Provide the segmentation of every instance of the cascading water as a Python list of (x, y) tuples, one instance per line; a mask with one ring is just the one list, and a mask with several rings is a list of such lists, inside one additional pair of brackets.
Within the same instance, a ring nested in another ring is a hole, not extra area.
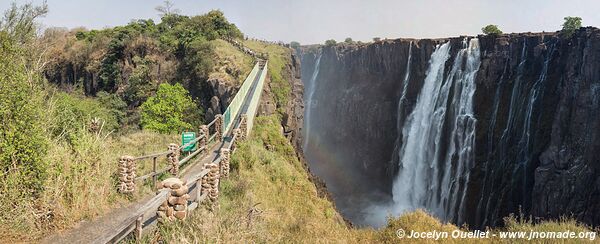
[(319, 54), (316, 58), (314, 70), (310, 80), (309, 86), (309, 90), (308, 95), (306, 99), (305, 118), (306, 122), (305, 123), (305, 130), (304, 137), (303, 150), (306, 152), (308, 145), (310, 135), (311, 117), (314, 102), (313, 98), (316, 88), (316, 80), (318, 76), (322, 54)]
[(457, 54), (446, 79), (444, 79), (445, 65), (450, 56), (450, 43), (439, 45), (431, 56), (425, 80), (414, 109), (408, 117), (402, 128), (402, 145), (399, 150), (399, 171), (393, 185), (393, 205), (391, 211), (395, 215), (418, 208), (426, 209), (444, 220), (453, 220), (460, 223), (461, 214), (470, 168), (472, 166), (476, 120), (473, 116), (473, 95), (475, 90), (474, 79), (480, 65), (479, 43), (477, 39), (472, 39), (468, 42), (464, 40), (463, 47)]
[(412, 59), (412, 42), (409, 43), (408, 57), (407, 61), (405, 74), (402, 85), (403, 88), (401, 94), (399, 101), (398, 99), (397, 118), (396, 126), (397, 130), (397, 137), (394, 145), (394, 149), (392, 157), (392, 164), (397, 163), (399, 149), (401, 145), (402, 133), (402, 128), (404, 124), (404, 116), (406, 108), (406, 97), (408, 88), (408, 84), (410, 79), (410, 71)]

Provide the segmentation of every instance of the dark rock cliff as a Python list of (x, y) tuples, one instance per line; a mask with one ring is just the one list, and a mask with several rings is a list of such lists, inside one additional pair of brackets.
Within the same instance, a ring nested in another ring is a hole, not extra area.
[[(571, 38), (561, 37), (559, 33), (529, 33), (494, 36), (479, 36), (481, 65), (476, 75), (474, 101), (476, 123), (475, 159), (468, 182), (464, 222), (474, 227), (502, 225), (502, 217), (520, 211), (537, 219), (571, 216), (588, 224), (600, 225), (600, 116), (600, 30), (593, 28), (582, 28)], [(306, 48), (302, 51), (302, 77), (307, 88), (314, 84), (314, 92), (309, 102), (312, 113), (310, 123), (312, 137), (304, 150), (312, 170), (325, 181), (342, 213), (357, 224), (362, 222), (369, 204), (388, 201), (391, 196), (391, 186), (398, 169), (398, 156), (394, 148), (398, 135), (397, 126), (413, 109), (428, 67), (429, 59), (437, 44), (451, 41), (451, 55), (455, 55), (464, 39), (460, 38), (411, 40), (406, 39), (388, 40), (367, 45), (340, 45), (332, 47)], [(398, 109), (398, 101), (403, 89), (402, 82), (407, 71), (408, 50), (412, 44), (412, 55), (405, 107)], [(320, 68), (315, 80), (311, 80), (320, 54)]]

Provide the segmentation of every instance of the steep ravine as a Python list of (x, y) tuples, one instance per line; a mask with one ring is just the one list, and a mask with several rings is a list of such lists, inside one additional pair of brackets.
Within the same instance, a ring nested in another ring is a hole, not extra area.
[[(494, 36), (479, 36), (477, 41), (480, 64), (473, 81), (472, 109), (475, 125), (473, 148), (465, 172), (451, 179), (458, 186), (464, 187), (465, 194), (459, 207), (450, 208), (447, 202), (440, 203), (444, 210), (438, 217), (460, 224), (465, 223), (475, 228), (502, 225), (502, 217), (519, 212), (538, 218), (556, 218), (562, 215), (571, 216), (588, 224), (600, 225), (600, 84), (600, 30), (593, 28), (582, 28), (571, 39), (564, 38), (558, 33), (528, 33)], [(304, 152), (312, 171), (326, 182), (340, 212), (356, 224), (364, 225), (372, 224), (373, 206), (391, 205), (394, 201), (393, 186), (400, 171), (407, 169), (398, 162), (403, 142), (402, 131), (415, 108), (430, 67), (431, 57), (440, 45), (449, 42), (449, 50), (440, 81), (447, 81), (454, 67), (461, 67), (454, 75), (464, 76), (466, 57), (455, 58), (465, 49), (465, 41), (473, 38), (459, 38), (414, 40), (408, 39), (389, 40), (365, 45), (341, 45), (326, 47), (304, 47), (301, 53), (303, 81), (305, 85), (306, 113), (310, 112), (310, 119), (305, 118), (305, 126), (311, 126)], [(436, 168), (456, 172), (457, 157), (452, 157), (445, 161), (439, 155), (450, 155), (452, 119), (446, 119), (439, 134), (440, 142), (435, 147), (441, 152), (435, 156)], [(450, 114), (456, 114), (453, 97), (461, 90), (452, 85), (447, 105), (439, 107)], [(424, 179), (430, 182), (442, 182), (442, 174), (435, 173)], [(315, 65), (320, 55), (319, 68), (315, 80)], [(414, 201), (417, 206), (430, 206), (424, 201)], [(463, 85), (466, 78), (460, 78), (452, 83)], [(430, 146), (421, 150), (431, 150)]]

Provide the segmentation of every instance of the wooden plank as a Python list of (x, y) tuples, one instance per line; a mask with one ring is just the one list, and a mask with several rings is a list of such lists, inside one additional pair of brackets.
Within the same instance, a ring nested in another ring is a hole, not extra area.
[(158, 157), (162, 156), (167, 155), (172, 152), (170, 151), (165, 151), (167, 152), (163, 152), (147, 155), (136, 157), (135, 156), (134, 161), (142, 160), (145, 159), (149, 158)]
[(119, 225), (115, 227), (114, 232), (105, 233), (95, 239), (92, 243), (116, 243), (120, 241), (136, 229), (136, 224), (139, 217), (142, 216), (142, 221), (148, 219), (154, 215), (160, 205), (167, 199), (167, 195), (170, 190), (163, 189), (154, 197), (147, 203), (142, 207), (137, 210), (134, 215), (128, 218)]
[(181, 165), (188, 161), (197, 155), (201, 152), (205, 150), (205, 147), (202, 147), (200, 148), (189, 155), (183, 159), (179, 161), (179, 165)]

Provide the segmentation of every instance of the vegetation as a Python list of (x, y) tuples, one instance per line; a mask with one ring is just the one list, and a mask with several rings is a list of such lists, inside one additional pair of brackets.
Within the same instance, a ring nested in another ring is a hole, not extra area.
[(294, 49), (295, 49), (299, 48), (301, 44), (299, 42), (293, 41), (291, 42), (290, 43), (290, 47)]
[(193, 126), (198, 127), (201, 123), (201, 114), (197, 113), (198, 109), (189, 95), (188, 91), (179, 84), (172, 85), (164, 83), (160, 85), (158, 90), (155, 96), (149, 98), (141, 107), (141, 124), (143, 128), (161, 133), (176, 133), (194, 128)]
[(482, 32), (486, 35), (499, 35), (503, 33), (498, 27), (499, 26), (495, 25), (490, 24), (482, 28)]
[(373, 42), (377, 42), (381, 41), (381, 38), (379, 37), (374, 37), (373, 40)]
[(0, 32), (0, 132), (0, 180), (0, 194), (3, 198), (28, 199), (38, 195), (43, 189), (43, 183), (46, 177), (47, 165), (43, 160), (48, 143), (44, 135), (43, 125), (40, 120), (43, 114), (41, 92), (37, 89), (31, 87), (22, 64), (18, 62), (19, 50), (5, 32)]
[[(0, 21), (0, 162), (0, 225), (5, 226), (0, 232), (0, 242), (37, 240), (48, 233), (70, 228), (81, 220), (95, 218), (113, 208), (145, 196), (151, 192), (151, 186), (142, 185), (133, 196), (125, 196), (116, 192), (117, 158), (124, 155), (138, 156), (165, 150), (167, 145), (179, 141), (179, 136), (172, 133), (185, 129), (197, 128), (209, 97), (205, 93), (208, 78), (222, 79), (234, 84), (248, 73), (253, 64), (251, 58), (219, 38), (239, 38), (244, 35), (218, 11), (191, 17), (179, 15), (172, 5), (164, 7), (160, 24), (150, 20), (135, 20), (127, 25), (99, 30), (49, 28), (40, 36), (36, 19), (48, 12), (48, 6), (20, 5), (13, 4)], [(142, 161), (137, 164), (138, 174), (145, 174), (151, 171), (151, 162)], [(160, 168), (165, 162), (159, 160)], [(143, 126), (149, 130), (139, 130)]]
[(347, 44), (353, 44), (354, 42), (352, 38), (349, 37), (347, 38), (343, 41)]
[(336, 40), (332, 39), (327, 40), (325, 42), (325, 46), (335, 46), (337, 44)]
[(562, 33), (568, 38), (570, 38), (578, 29), (582, 27), (582, 18), (578, 17), (573, 17), (569, 16), (564, 18), (565, 21), (562, 26)]

